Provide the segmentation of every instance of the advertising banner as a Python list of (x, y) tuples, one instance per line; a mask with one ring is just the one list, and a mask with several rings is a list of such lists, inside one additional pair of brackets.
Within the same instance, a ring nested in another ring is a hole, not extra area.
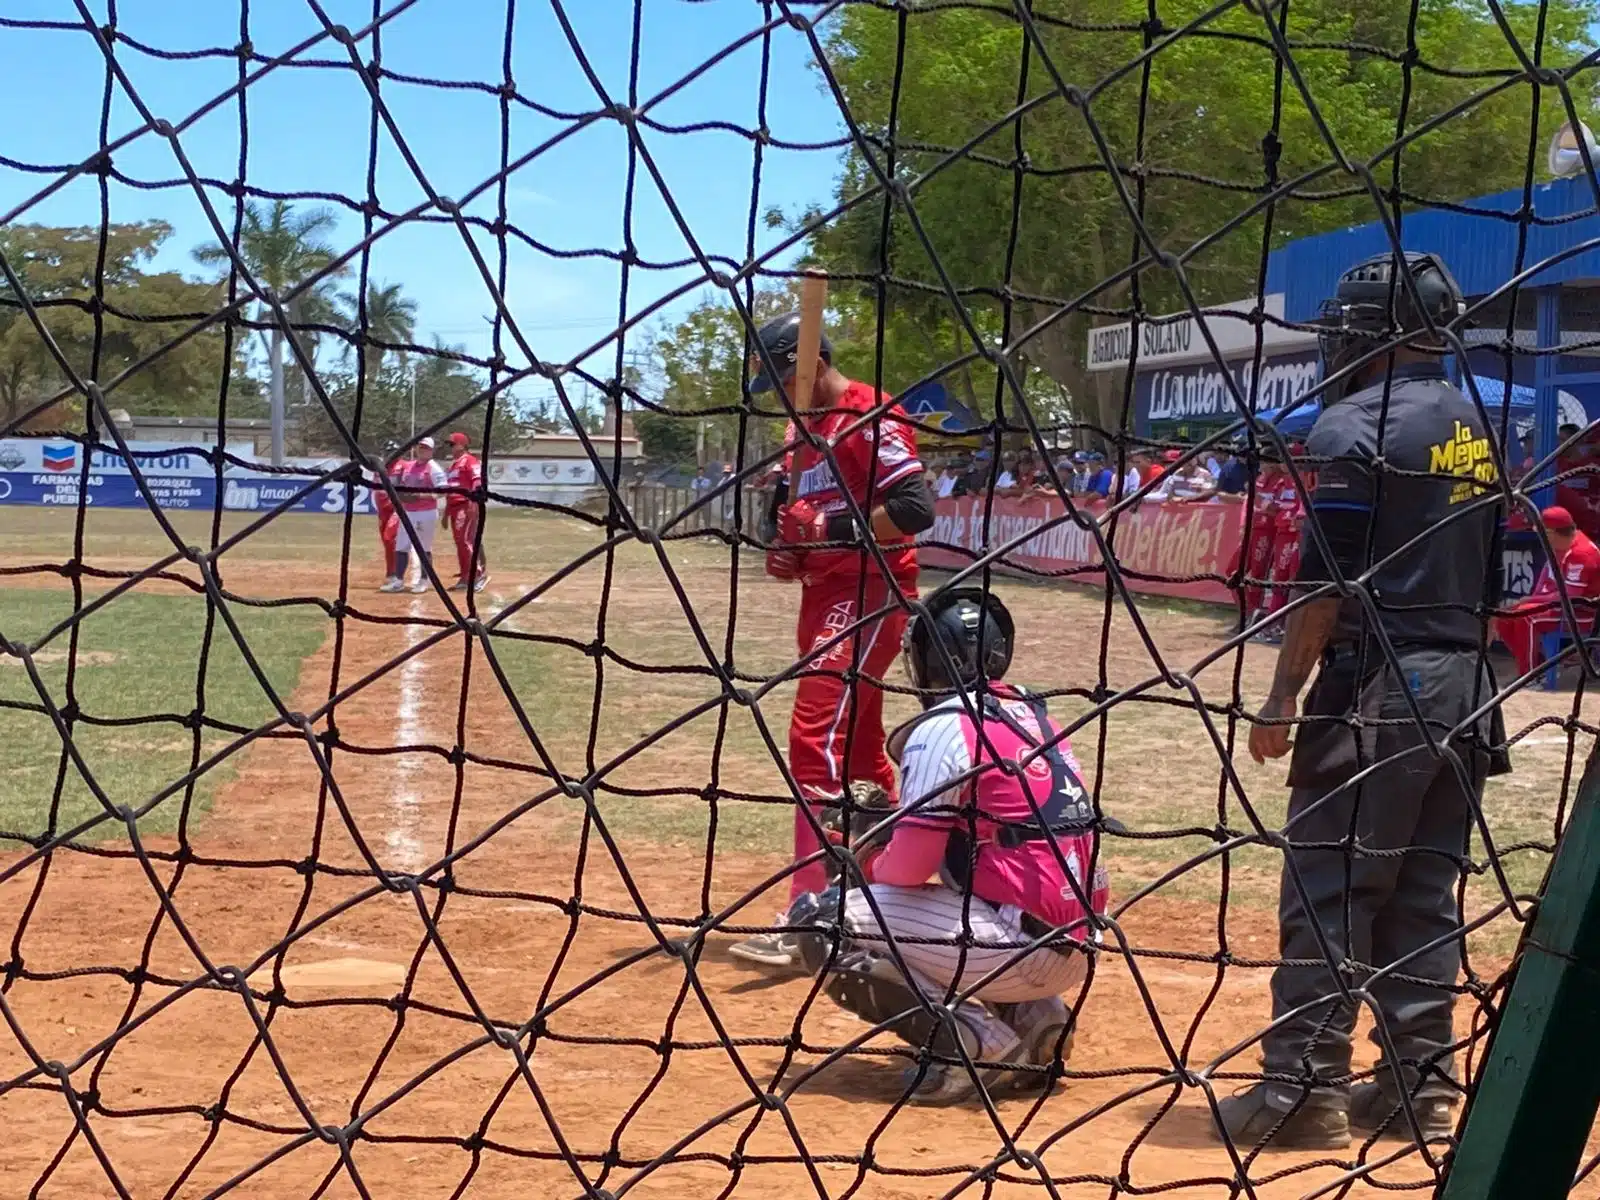
[[(1206, 428), (1226, 425), (1240, 416), (1222, 370), (1214, 360), (1138, 372), (1134, 388), (1135, 429), (1145, 435), (1161, 434), (1181, 438)], [(1227, 362), (1228, 371), (1247, 403), (1255, 387), (1257, 413), (1281, 408), (1299, 399), (1317, 383), (1319, 374), (1318, 354), (1312, 351), (1262, 360), (1259, 382), (1255, 379), (1255, 359), (1247, 357)]]
[(535, 459), (497, 456), (488, 469), (490, 485), (499, 490), (502, 484), (512, 486), (595, 486), (597, 481), (594, 466), (587, 458)]
[[(988, 549), (1026, 538), (997, 563), (998, 570), (1034, 576), (1046, 572), (1071, 582), (1104, 584), (1097, 544), (1088, 532), (1066, 517), (1064, 505), (1056, 498), (1040, 497), (996, 498), (988, 510), (988, 537), (984, 537), (985, 506), (983, 497), (948, 498), (937, 502), (935, 526), (920, 539), (919, 563), (927, 568), (962, 569)], [(1127, 588), (1136, 593), (1173, 596), (1232, 605), (1236, 603), (1234, 592), (1218, 579), (1193, 579), (1202, 575), (1228, 576), (1237, 569), (1244, 524), (1244, 504), (1215, 500), (1197, 503), (1147, 501), (1118, 519), (1114, 549)], [(1533, 533), (1508, 536), (1502, 559), (1503, 585), (1507, 604), (1530, 594), (1544, 555)], [(1086, 507), (1097, 515), (1104, 511), (1104, 501), (1092, 501)]]
[[(69, 440), (0, 439), (0, 504), (75, 507), (80, 503), (101, 508), (147, 507), (126, 459), (115, 449), (89, 448)], [(206, 454), (165, 443), (131, 442), (128, 450), (156, 503), (164, 509), (215, 509), (219, 500), (214, 466)], [(310, 483), (319, 471), (307, 468), (302, 476), (272, 474), (226, 462), (220, 505), (224, 510), (267, 511), (289, 500)], [(317, 485), (293, 504), (294, 511), (342, 513), (351, 494), (356, 513), (373, 511), (367, 488), (357, 487), (351, 493), (342, 482)], [(227, 447), (237, 458), (254, 458), (251, 446)]]
[[(1222, 581), (1191, 578), (1200, 575), (1226, 576), (1234, 568), (1242, 534), (1244, 505), (1230, 502), (1186, 503), (1148, 501), (1118, 519), (1114, 550), (1128, 587), (1133, 591), (1233, 604), (1233, 593)], [(1103, 583), (1098, 545), (1088, 532), (1066, 517), (1060, 500), (1042, 496), (994, 500), (989, 512), (987, 540), (984, 536), (985, 502), (981, 496), (938, 500), (935, 526), (921, 539), (925, 543), (918, 552), (921, 565), (958, 570), (989, 549), (1025, 537), (998, 565), (1030, 573), (1071, 571), (1065, 578), (1076, 582)], [(1098, 513), (1105, 505), (1097, 501), (1088, 507)]]

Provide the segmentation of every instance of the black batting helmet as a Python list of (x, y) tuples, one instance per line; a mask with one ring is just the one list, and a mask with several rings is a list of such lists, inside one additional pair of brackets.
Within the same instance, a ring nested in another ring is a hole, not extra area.
[[(1431, 253), (1405, 252), (1405, 270), (1415, 287), (1415, 295), (1404, 277), (1395, 278), (1396, 257), (1391, 251), (1360, 262), (1341, 274), (1334, 296), (1325, 301), (1317, 321), (1324, 379), (1385, 345), (1405, 345), (1426, 353), (1449, 354), (1449, 345), (1428, 329), (1459, 325), (1467, 307), (1460, 288), (1442, 259)], [(1335, 385), (1326, 398), (1331, 402), (1356, 390), (1352, 378)]]
[[(795, 369), (801, 321), (801, 314), (797, 311), (784, 314), (766, 323), (758, 330), (756, 338), (768, 357), (787, 378)], [(751, 366), (755, 373), (750, 385), (750, 392), (760, 392), (771, 389), (773, 382), (758, 354), (751, 352)], [(831, 343), (824, 330), (820, 335), (819, 349), (821, 358), (831, 365), (832, 353)]]
[[(926, 692), (945, 692), (976, 686), (980, 679), (994, 681), (1003, 678), (1011, 663), (1015, 633), (1013, 619), (999, 598), (978, 587), (956, 587), (937, 592), (926, 602), (926, 616), (914, 612), (907, 625), (902, 645), (906, 669), (914, 686)], [(946, 656), (956, 675), (952, 679)]]

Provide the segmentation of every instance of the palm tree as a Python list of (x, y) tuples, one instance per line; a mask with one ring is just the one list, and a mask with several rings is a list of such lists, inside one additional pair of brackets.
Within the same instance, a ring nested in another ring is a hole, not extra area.
[[(342, 293), (339, 298), (344, 307), (343, 318), (345, 324), (367, 347), (365, 366), (369, 378), (377, 374), (387, 351), (386, 345), (406, 344), (413, 342), (418, 305), (416, 301), (404, 295), (399, 284), (380, 284), (369, 282), (367, 289), (365, 321), (361, 320), (359, 297), (356, 293)], [(407, 362), (406, 352), (402, 350), (399, 355), (402, 366)], [(348, 357), (354, 344), (347, 342), (344, 354)]]
[[(291, 325), (295, 331), (311, 368), (314, 372), (325, 335), (319, 327), (328, 327), (349, 332), (349, 326), (337, 295), (329, 282), (320, 282), (297, 295), (287, 307)], [(296, 361), (285, 363), (286, 383), (293, 383), (292, 393), (296, 409), (302, 412), (310, 402), (307, 371)], [(348, 343), (341, 342), (347, 349)]]
[[(338, 254), (323, 238), (337, 222), (333, 211), (322, 207), (298, 212), (291, 203), (277, 199), (264, 208), (254, 203), (246, 204), (236, 250), (240, 259), (258, 284), (280, 297), (328, 270)], [(282, 465), (284, 454), (284, 329), (274, 321), (263, 334), (269, 361), (272, 428), (272, 458), (274, 465)], [(233, 259), (228, 249), (215, 242), (197, 248), (193, 255), (200, 264), (230, 268)], [(305, 316), (293, 310), (314, 307), (305, 297), (297, 297), (288, 314), (292, 322)], [(273, 321), (265, 304), (258, 306), (256, 320)]]

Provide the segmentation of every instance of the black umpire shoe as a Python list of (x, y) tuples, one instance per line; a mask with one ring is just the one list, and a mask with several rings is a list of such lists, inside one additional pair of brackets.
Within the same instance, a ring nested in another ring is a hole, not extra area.
[(1223, 1130), (1240, 1151), (1247, 1151), (1265, 1142), (1284, 1149), (1343, 1149), (1351, 1144), (1350, 1119), (1345, 1109), (1302, 1103), (1295, 1107), (1296, 1096), (1284, 1097), (1282, 1090), (1268, 1084), (1259, 1084), (1218, 1101), (1217, 1108)]
[[(1350, 1124), (1367, 1135), (1376, 1133), (1407, 1140), (1413, 1139), (1413, 1131), (1400, 1100), (1392, 1096), (1379, 1083), (1367, 1083), (1352, 1088), (1350, 1104)], [(1455, 1133), (1456, 1121), (1453, 1101), (1442, 1097), (1420, 1097), (1410, 1102), (1424, 1140), (1431, 1142), (1437, 1139), (1450, 1137)]]

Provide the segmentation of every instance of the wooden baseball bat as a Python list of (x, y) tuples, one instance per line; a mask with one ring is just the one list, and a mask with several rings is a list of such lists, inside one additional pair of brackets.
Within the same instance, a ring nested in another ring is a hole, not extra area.
[(790, 399), (797, 411), (811, 407), (817, 373), (828, 280), (825, 272), (815, 269), (807, 269), (802, 284), (800, 310), (800, 322), (796, 351), (796, 370)]

